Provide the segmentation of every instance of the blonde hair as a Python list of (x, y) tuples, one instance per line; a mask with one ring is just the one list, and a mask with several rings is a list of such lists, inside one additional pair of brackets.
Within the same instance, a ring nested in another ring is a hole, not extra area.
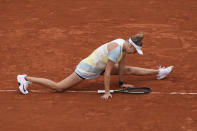
[(130, 38), (136, 45), (141, 46), (142, 46), (142, 41), (144, 37), (144, 34), (143, 33), (139, 33), (137, 34), (130, 37), (132, 38)]

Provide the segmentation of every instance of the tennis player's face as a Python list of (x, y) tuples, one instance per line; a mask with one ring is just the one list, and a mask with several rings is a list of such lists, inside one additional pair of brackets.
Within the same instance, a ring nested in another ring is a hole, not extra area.
[(129, 44), (127, 49), (127, 53), (130, 54), (135, 54), (136, 53), (136, 49), (130, 44)]

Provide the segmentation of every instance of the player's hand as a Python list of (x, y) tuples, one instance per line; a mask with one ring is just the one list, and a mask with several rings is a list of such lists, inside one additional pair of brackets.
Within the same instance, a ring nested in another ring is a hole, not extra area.
[(111, 97), (112, 99), (112, 95), (109, 93), (105, 93), (101, 98), (106, 100), (107, 99)]
[(120, 87), (124, 89), (136, 87), (134, 85), (128, 84), (124, 84)]

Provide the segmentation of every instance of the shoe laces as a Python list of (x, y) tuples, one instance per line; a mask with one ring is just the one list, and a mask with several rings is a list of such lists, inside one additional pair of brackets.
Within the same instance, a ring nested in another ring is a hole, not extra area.
[(165, 69), (165, 67), (159, 66), (159, 71), (161, 71)]

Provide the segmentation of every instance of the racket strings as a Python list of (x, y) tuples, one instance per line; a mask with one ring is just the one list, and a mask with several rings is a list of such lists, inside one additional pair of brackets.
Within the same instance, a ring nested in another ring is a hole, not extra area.
[(131, 88), (123, 89), (125, 93), (131, 93), (140, 94), (144, 94), (152, 92), (153, 91), (149, 88), (145, 87), (139, 87), (137, 88)]

